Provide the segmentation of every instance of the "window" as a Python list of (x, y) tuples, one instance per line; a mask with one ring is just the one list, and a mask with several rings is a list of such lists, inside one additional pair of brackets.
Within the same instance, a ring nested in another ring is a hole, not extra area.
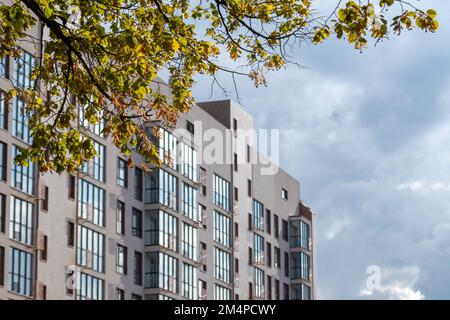
[(115, 296), (115, 300), (125, 300), (125, 294), (124, 290), (117, 288), (116, 289)]
[(311, 273), (310, 275), (311, 260), (309, 255), (303, 252), (295, 252), (291, 254), (291, 279), (300, 279), (308, 281), (310, 281), (310, 279)]
[(311, 287), (307, 285), (303, 284), (292, 284), (291, 287), (291, 299), (294, 300), (311, 300)]
[(34, 164), (31, 163), (27, 166), (22, 166), (14, 164), (14, 159), (20, 152), (20, 148), (14, 145), (12, 147), (12, 154), (11, 177), (11, 186), (20, 190), (25, 193), (32, 195), (34, 194), (35, 175), (34, 170)]
[(138, 237), (138, 238), (142, 238), (142, 211), (141, 211), (137, 209), (133, 208), (132, 213), (132, 235)]
[(132, 293), (131, 296), (131, 300), (142, 300), (142, 296), (140, 295), (139, 295)]
[(199, 181), (201, 184), (201, 194), (202, 196), (206, 196), (207, 191), (206, 184), (206, 175), (207, 177), (206, 169), (200, 167), (200, 177)]
[(246, 156), (247, 154), (247, 163), (250, 163), (251, 161), (251, 150), (250, 145), (247, 145)]
[(195, 128), (193, 123), (189, 121), (186, 122), (186, 127), (187, 131), (191, 133), (193, 136), (195, 132)]
[(146, 212), (145, 230), (145, 245), (159, 245), (177, 252), (177, 246), (178, 236), (177, 229), (178, 219), (162, 210), (156, 211)]
[(4, 286), (4, 281), (5, 263), (5, 248), (0, 246), (0, 286)]
[(29, 115), (24, 110), (24, 102), (17, 96), (13, 98), (13, 103), (12, 110), (13, 108), (12, 123), (12, 132), (13, 136), (29, 144), (31, 144), (32, 139), (30, 130), (29, 129), (28, 121)]
[(265, 278), (264, 271), (258, 268), (255, 268), (254, 271), (254, 297), (257, 298), (264, 298), (265, 291), (264, 288), (264, 284)]
[(231, 258), (229, 253), (218, 248), (214, 248), (214, 277), (219, 280), (229, 283), (230, 281), (230, 268)]
[(248, 289), (248, 298), (249, 300), (253, 300), (253, 286), (252, 282), (249, 282)]
[(119, 157), (118, 156), (117, 167), (117, 184), (122, 187), (127, 188), (128, 184), (128, 169), (127, 162), (123, 159)]
[(228, 289), (222, 286), (215, 284), (214, 287), (214, 300), (230, 300), (231, 295), (231, 291)]
[[(79, 105), (79, 113), (80, 125), (88, 130), (93, 133), (103, 138), (103, 132), (105, 124), (103, 110), (96, 110), (93, 102), (88, 102), (86, 106)], [(88, 119), (86, 116), (86, 114), (93, 114)], [(91, 122), (94, 116), (95, 118), (95, 123)]]
[(104, 282), (103, 280), (85, 273), (81, 272), (77, 278), (77, 282), (76, 299), (79, 300), (104, 300)]
[(6, 219), (6, 197), (4, 194), (0, 194), (0, 233), (5, 233)]
[(207, 226), (206, 223), (207, 213), (207, 209), (205, 205), (200, 204), (198, 205), (199, 215), (199, 221), (203, 223), (202, 228), (206, 230)]
[(34, 222), (33, 215), (33, 204), (21, 199), (12, 196), (10, 200), (10, 213), (9, 230), (10, 238), (21, 242), (29, 245), (33, 245), (33, 226)]
[(205, 272), (207, 271), (206, 259), (207, 255), (207, 245), (205, 243), (201, 242), (200, 243), (200, 249), (201, 247), (200, 256), (200, 261), (202, 265), (202, 271)]
[(125, 233), (125, 203), (121, 202), (123, 201), (118, 200), (117, 202), (116, 215), (116, 232), (119, 234), (124, 235)]
[(281, 195), (282, 199), (287, 200), (288, 200), (288, 191), (286, 189), (282, 188), (281, 193)]
[(9, 284), (8, 289), (11, 291), (21, 295), (30, 296), (32, 295), (32, 277), (33, 255), (30, 253), (11, 247), (10, 249), (9, 264), (9, 271), (8, 278)]
[(184, 215), (191, 219), (195, 221), (201, 221), (197, 211), (198, 205), (197, 199), (198, 199), (197, 193), (197, 189), (185, 183), (183, 183), (182, 204), (182, 211)]
[(127, 273), (127, 249), (126, 247), (121, 245), (117, 245), (116, 248), (116, 271), (117, 273), (126, 275)]
[(99, 226), (104, 227), (105, 225), (104, 206), (105, 208), (105, 191), (83, 179), (78, 179), (78, 217), (86, 220)]
[[(8, 105), (7, 100), (5, 96), (4, 92), (0, 91), (0, 128), (6, 130), (8, 129)], [(1, 68), (1, 63), (0, 65), (0, 70)]]
[(206, 300), (207, 298), (207, 283), (205, 281), (199, 280), (199, 300)]
[(275, 300), (280, 300), (280, 284), (279, 280), (275, 279), (274, 283), (275, 295)]
[(239, 226), (237, 222), (235, 222), (234, 225), (234, 236), (236, 240), (239, 236)]
[(40, 259), (44, 261), (47, 261), (48, 249), (48, 236), (46, 235), (44, 235), (41, 240), (42, 242), (42, 248), (40, 254)]
[(135, 251), (134, 256), (134, 284), (137, 285), (142, 285), (142, 262), (143, 264), (142, 257), (142, 253)]
[(213, 200), (214, 204), (222, 208), (223, 209), (228, 211), (230, 208), (230, 183), (218, 175), (214, 174), (213, 195)]
[(1, 142), (0, 143), (0, 158), (1, 156), (0, 163), (0, 180), (6, 181), (7, 179), (7, 146), (5, 143)]
[(305, 249), (309, 250), (310, 234), (310, 226), (309, 224), (305, 222), (300, 220), (295, 220), (297, 221), (291, 221), (290, 224), (290, 247), (292, 248), (297, 247), (301, 247)]
[(283, 299), (285, 300), (289, 300), (289, 285), (284, 283), (283, 286)]
[(238, 201), (238, 194), (239, 196), (238, 188), (236, 187), (234, 187), (234, 199), (237, 203)]
[(264, 265), (265, 263), (264, 247), (265, 245), (264, 238), (261, 236), (257, 234), (253, 234), (253, 254), (254, 254), (253, 258), (254, 264), (259, 265)]
[(281, 252), (279, 248), (277, 247), (275, 247), (274, 250), (274, 266), (277, 268), (281, 268)]
[(252, 215), (251, 213), (248, 213), (248, 230), (251, 231), (253, 230)]
[(105, 146), (101, 144), (96, 141), (93, 141), (94, 148), (95, 152), (95, 156), (90, 160), (83, 164), (80, 171), (102, 182), (105, 182), (105, 162), (106, 158), (105, 151)]
[(136, 167), (135, 170), (134, 189), (134, 198), (137, 200), (142, 201), (143, 199), (143, 173), (142, 169)]
[(285, 252), (284, 255), (284, 273), (285, 277), (289, 277), (289, 253)]
[(34, 88), (34, 82), (31, 78), (32, 69), (34, 68), (35, 64), (35, 58), (29, 53), (23, 50), (22, 49), (22, 54), (18, 57), (14, 59), (14, 85), (19, 88)]
[(282, 222), (282, 239), (286, 241), (288, 241), (288, 223), (287, 221), (283, 219)]
[(69, 182), (68, 180), (69, 188), (68, 195), (69, 199), (74, 200), (75, 198), (75, 192), (76, 180), (75, 176), (71, 175), (69, 175)]
[(9, 56), (4, 56), (0, 58), (0, 76), (2, 76), (8, 78), (9, 76)]
[(254, 258), (253, 254), (253, 250), (250, 246), (248, 249), (248, 265), (251, 266), (253, 265)]
[(214, 227), (213, 225), (214, 231), (214, 241), (215, 241), (225, 246), (230, 247), (231, 245), (231, 231), (230, 218), (224, 215), (219, 212), (214, 210)]
[(253, 228), (257, 230), (264, 231), (264, 208), (263, 204), (256, 200), (253, 200)]
[(234, 272), (237, 274), (239, 274), (239, 259), (235, 258), (235, 265)]
[(272, 278), (271, 276), (267, 276), (267, 298), (268, 300), (272, 300)]
[(75, 238), (75, 225), (72, 221), (68, 221), (67, 226), (67, 244), (69, 247), (73, 247), (74, 246)]
[(182, 174), (190, 179), (194, 181), (197, 181), (197, 151), (187, 144), (183, 143), (180, 143), (181, 163), (180, 162), (181, 174)]
[(43, 186), (44, 190), (43, 193), (42, 206), (42, 210), (47, 211), (48, 211), (49, 207), (49, 190), (48, 186)]
[(183, 297), (193, 300), (198, 298), (197, 286), (198, 284), (197, 268), (189, 264), (185, 263), (183, 263), (182, 268), (182, 274), (181, 293)]
[(273, 217), (274, 215), (274, 235), (277, 240), (279, 237), (279, 220), (278, 215), (274, 214)]
[(266, 209), (266, 232), (269, 234), (271, 234), (271, 213), (269, 209)]
[(248, 196), (251, 197), (252, 195), (252, 183), (250, 179), (248, 179), (247, 182), (247, 186)]
[(182, 231), (183, 229), (182, 238), (182, 254), (186, 257), (192, 260), (197, 261), (198, 256), (197, 251), (197, 229), (189, 224), (183, 223), (182, 227), (183, 225)]
[(159, 128), (159, 158), (162, 162), (170, 167), (175, 170), (177, 166), (177, 140), (174, 135), (170, 132), (162, 128)]
[(178, 179), (174, 176), (166, 171), (161, 169), (158, 170), (151, 173), (153, 174), (146, 175), (147, 182), (146, 183), (146, 203), (159, 203), (164, 205), (174, 210), (178, 210), (177, 200), (178, 202)]
[(144, 284), (145, 288), (160, 288), (177, 294), (178, 288), (177, 284), (178, 264), (178, 260), (175, 258), (162, 252), (152, 252), (150, 253), (146, 253), (145, 260), (146, 258), (145, 265), (146, 269), (145, 274), (145, 280)]
[(93, 269), (95, 271), (100, 272), (104, 272), (105, 266), (104, 245), (105, 247), (104, 240), (105, 236), (102, 234), (80, 225), (78, 225), (77, 246), (77, 263), (78, 265)]
[(235, 172), (238, 172), (238, 156), (235, 152), (234, 154), (233, 167)]
[(272, 266), (272, 247), (270, 243), (268, 241), (266, 244), (267, 266), (270, 267)]

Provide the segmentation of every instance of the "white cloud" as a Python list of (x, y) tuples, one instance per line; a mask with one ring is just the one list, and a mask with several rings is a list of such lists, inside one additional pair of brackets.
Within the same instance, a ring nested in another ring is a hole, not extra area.
[(429, 183), (421, 181), (415, 181), (413, 182), (403, 183), (396, 186), (397, 191), (398, 190), (407, 190), (416, 193), (420, 193), (427, 194), (427, 193), (444, 191), (446, 192), (450, 191), (450, 183), (439, 182)]
[(378, 288), (365, 288), (360, 291), (360, 295), (362, 298), (396, 300), (421, 300), (425, 299), (425, 295), (419, 290), (414, 288), (420, 275), (420, 268), (417, 266), (405, 266), (407, 267), (395, 268), (388, 268), (386, 267), (381, 269), (381, 286)]
[(345, 218), (334, 221), (331, 224), (326, 232), (326, 236), (325, 236), (327, 240), (334, 240), (340, 233), (344, 231), (346, 227), (350, 224), (350, 222), (349, 218)]

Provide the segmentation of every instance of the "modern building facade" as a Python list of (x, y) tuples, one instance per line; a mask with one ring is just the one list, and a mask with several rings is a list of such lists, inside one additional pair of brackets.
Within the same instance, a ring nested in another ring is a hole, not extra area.
[[(138, 161), (134, 167), (128, 167), (126, 159), (102, 134), (102, 122), (94, 126), (84, 124), (95, 144), (97, 155), (75, 175), (39, 174), (35, 164), (24, 167), (13, 164), (14, 155), (31, 141), (26, 115), (21, 112), (23, 104), (18, 97), (8, 101), (2, 93), (0, 102), (0, 299), (227, 299), (311, 299), (315, 298), (314, 275), (314, 219), (311, 210), (301, 202), (299, 182), (277, 167), (272, 174), (264, 174), (264, 167), (274, 166), (257, 152), (252, 138), (246, 135), (254, 126), (252, 117), (240, 106), (228, 100), (200, 103), (189, 112), (180, 117), (175, 128), (160, 128), (154, 138), (159, 147), (162, 166), (146, 172)], [(30, 73), (39, 48), (26, 41), (19, 43), (24, 52), (20, 59), (5, 58), (0, 61), (0, 89), (7, 90), (12, 86), (25, 87), (34, 85)], [(39, 26), (33, 32), (40, 35)], [(148, 126), (159, 126), (156, 121)]]

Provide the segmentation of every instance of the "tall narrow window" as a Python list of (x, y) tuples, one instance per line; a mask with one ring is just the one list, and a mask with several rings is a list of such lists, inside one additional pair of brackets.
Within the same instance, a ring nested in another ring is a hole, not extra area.
[(182, 268), (182, 280), (181, 293), (183, 297), (193, 300), (198, 298), (197, 286), (198, 284), (198, 277), (197, 272), (198, 274), (197, 268), (189, 264), (185, 263), (183, 263)]
[(281, 193), (281, 195), (282, 199), (287, 200), (288, 200), (288, 191), (286, 189), (282, 188)]
[(141, 211), (137, 209), (133, 208), (132, 213), (132, 232), (133, 236), (135, 236), (139, 238), (142, 238), (142, 215), (142, 211)]
[(233, 167), (235, 172), (238, 172), (238, 155), (235, 153), (234, 152)]
[(183, 255), (188, 258), (192, 260), (197, 261), (198, 257), (197, 250), (197, 229), (189, 224), (183, 223), (182, 245)]
[(13, 292), (18, 294), (27, 296), (31, 296), (33, 292), (32, 285), (33, 255), (30, 253), (11, 247), (10, 249), (9, 262), (9, 266), (8, 279), (9, 285), (8, 289)]
[(5, 233), (6, 219), (6, 197), (4, 194), (0, 194), (0, 233)]
[(183, 183), (182, 211), (184, 215), (191, 219), (195, 221), (201, 221), (198, 212), (198, 193), (197, 189), (189, 185), (190, 184)]
[(0, 163), (0, 180), (6, 181), (7, 179), (7, 146), (5, 143), (1, 142), (0, 143), (0, 158), (1, 156)]
[(0, 91), (0, 128), (6, 130), (8, 129), (8, 111), (7, 100), (5, 96), (4, 92)]
[(42, 210), (47, 211), (48, 211), (49, 205), (49, 190), (48, 186), (44, 186), (43, 191), (42, 209)]
[(135, 251), (134, 256), (134, 284), (137, 285), (142, 285), (142, 262), (143, 264), (142, 257), (142, 253)]
[(268, 209), (266, 209), (266, 232), (269, 234), (271, 234), (271, 211)]
[(288, 241), (288, 222), (286, 220), (282, 219), (282, 239), (286, 241)]
[(177, 140), (174, 135), (170, 132), (162, 128), (159, 128), (159, 158), (163, 163), (176, 170), (177, 164), (178, 164), (177, 159)]
[(267, 262), (267, 266), (270, 267), (272, 266), (272, 247), (270, 243), (268, 241), (266, 244), (266, 252)]
[(273, 216), (274, 220), (274, 235), (277, 240), (279, 237), (279, 220), (278, 215), (274, 214)]
[(227, 252), (218, 248), (214, 248), (214, 277), (219, 280), (225, 282), (229, 283), (230, 281), (231, 255)]
[(85, 173), (97, 180), (102, 181), (100, 182), (105, 182), (105, 163), (106, 159), (105, 150), (105, 146), (101, 144), (96, 141), (93, 141), (94, 149), (96, 153), (94, 157), (90, 160), (85, 163), (81, 168), (81, 172)]
[(264, 231), (264, 207), (262, 203), (256, 200), (253, 200), (253, 225), (254, 229), (261, 231)]
[(123, 159), (119, 157), (118, 156), (117, 167), (117, 184), (122, 187), (126, 188), (128, 185), (128, 169), (127, 162)]
[(265, 260), (264, 245), (265, 245), (263, 237), (255, 233), (254, 235), (253, 233), (253, 254), (254, 252), (253, 260), (255, 265), (263, 265), (265, 264)]
[(284, 273), (285, 277), (289, 277), (289, 270), (290, 272), (289, 267), (290, 269), (289, 264), (289, 253), (285, 252), (284, 255)]
[(33, 163), (29, 163), (28, 166), (23, 166), (15, 164), (14, 159), (20, 152), (20, 148), (14, 145), (12, 146), (12, 150), (11, 181), (11, 186), (20, 190), (28, 194), (32, 195), (34, 194), (35, 174), (35, 167)]
[(25, 110), (23, 101), (17, 96), (13, 98), (12, 112), (13, 110), (12, 117), (12, 132), (13, 136), (29, 144), (31, 144), (32, 139), (31, 134), (29, 127), (28, 121), (29, 117), (28, 113), (23, 110)]
[(238, 127), (237, 119), (233, 118), (233, 131), (235, 131), (239, 128)]
[(0, 246), (0, 286), (4, 286), (4, 282), (5, 264), (5, 248)]
[(116, 260), (116, 270), (119, 274), (123, 274), (126, 275), (127, 273), (127, 248), (121, 245), (117, 245)]
[(69, 175), (68, 188), (69, 189), (68, 194), (69, 199), (74, 200), (75, 198), (75, 196), (76, 180), (75, 176), (71, 175)]
[(229, 211), (230, 209), (230, 183), (226, 180), (219, 176), (215, 174), (214, 173), (213, 195), (213, 200), (214, 204), (220, 207), (225, 210)]
[(257, 298), (264, 298), (265, 291), (264, 288), (265, 275), (263, 270), (258, 268), (254, 268), (254, 297)]
[(116, 217), (116, 232), (119, 234), (124, 235), (125, 233), (125, 203), (121, 201), (118, 200), (117, 202)]
[(274, 266), (277, 268), (281, 268), (281, 252), (279, 248), (277, 247), (275, 247), (274, 250)]
[(23, 50), (22, 49), (22, 54), (18, 57), (14, 59), (14, 85), (19, 88), (34, 88), (34, 81), (32, 78), (32, 71), (35, 66), (35, 58), (29, 53)]
[(84, 219), (93, 223), (104, 228), (105, 224), (105, 190), (98, 187), (83, 179), (78, 178), (78, 218)]
[(252, 195), (252, 183), (250, 179), (247, 180), (247, 184), (248, 196), (251, 197)]
[(40, 259), (44, 261), (47, 261), (48, 249), (48, 237), (49, 236), (45, 235), (39, 240), (42, 241), (42, 245)]
[(142, 169), (136, 167), (135, 170), (134, 189), (134, 198), (137, 200), (142, 201), (143, 199), (143, 173)]
[(0, 58), (0, 76), (7, 78), (9, 77), (9, 56), (4, 56)]
[(230, 247), (231, 245), (231, 222), (230, 218), (219, 212), (214, 210), (214, 226), (213, 224), (214, 230), (214, 241), (215, 241), (225, 246)]
[(105, 236), (102, 234), (90, 229), (80, 225), (78, 225), (77, 244), (77, 264), (84, 267), (89, 268), (95, 271), (103, 273), (105, 268), (105, 258), (104, 254), (105, 240)]
[(70, 221), (68, 221), (67, 226), (67, 244), (69, 247), (73, 247), (74, 246), (75, 236), (75, 226), (74, 222)]
[(10, 203), (10, 213), (9, 230), (10, 238), (21, 242), (29, 245), (33, 244), (33, 226), (34, 222), (33, 213), (33, 204), (21, 199), (11, 196)]

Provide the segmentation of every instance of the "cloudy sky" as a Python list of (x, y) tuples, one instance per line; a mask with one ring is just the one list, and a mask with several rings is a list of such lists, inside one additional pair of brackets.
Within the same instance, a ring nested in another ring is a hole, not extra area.
[[(362, 54), (353, 50), (344, 42), (331, 41), (317, 47), (305, 45), (296, 51), (297, 60), (308, 68), (303, 70), (293, 67), (269, 75), (269, 87), (255, 89), (246, 79), (239, 80), (240, 103), (253, 115), (259, 128), (281, 128), (281, 166), (301, 181), (301, 195), (305, 202), (313, 208), (317, 216), (317, 235), (318, 297), (328, 299), (359, 299), (376, 298), (399, 299), (437, 299), (450, 298), (450, 176), (450, 25), (450, 2), (441, 0), (429, 0), (420, 5), (438, 9), (441, 27), (437, 34), (425, 34), (419, 31), (410, 32), (367, 50)], [(381, 287), (371, 290), (366, 287), (368, 266), (377, 266), (381, 271)], [(210, 80), (200, 79), (194, 90), (197, 100), (210, 100)], [(321, 5), (332, 5), (336, 0), (321, 1)], [(212, 98), (224, 98), (217, 89)]]

